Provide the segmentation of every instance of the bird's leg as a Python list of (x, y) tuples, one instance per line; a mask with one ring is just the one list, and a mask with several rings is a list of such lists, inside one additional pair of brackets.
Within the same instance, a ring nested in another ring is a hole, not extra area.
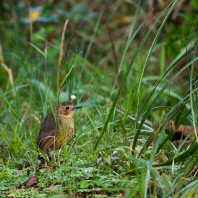
[(45, 164), (45, 160), (40, 154), (39, 149), (38, 152), (38, 160), (40, 164)]
[(75, 155), (77, 155), (77, 152), (75, 147), (77, 134), (75, 134), (71, 143), (72, 144), (69, 144), (74, 150)]
[(47, 155), (48, 161), (51, 161), (52, 158), (49, 151), (47, 151)]

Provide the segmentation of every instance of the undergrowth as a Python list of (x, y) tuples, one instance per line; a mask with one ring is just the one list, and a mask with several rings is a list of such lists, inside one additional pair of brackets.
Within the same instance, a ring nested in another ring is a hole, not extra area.
[[(0, 166), (0, 191), (2, 197), (63, 197), (67, 196), (75, 197), (198, 197), (198, 185), (197, 170), (198, 166), (197, 107), (198, 80), (197, 75), (197, 18), (194, 19), (194, 26), (189, 30), (185, 45), (173, 59), (169, 59), (165, 41), (161, 41), (163, 28), (166, 28), (167, 22), (178, 1), (172, 1), (156, 18), (139, 43), (135, 38), (142, 33), (147, 22), (145, 18), (140, 24), (138, 18), (142, 12), (141, 1), (136, 5), (133, 19), (127, 30), (127, 37), (123, 40), (112, 35), (110, 23), (106, 22), (107, 35), (103, 39), (105, 29), (104, 20), (106, 13), (105, 7), (97, 13), (93, 12), (90, 16), (91, 28), (70, 29), (69, 38), (65, 37), (70, 21), (66, 21), (62, 35), (50, 42), (42, 35), (42, 31), (47, 35), (54, 30), (54, 25), (34, 31), (30, 28), (31, 39), (28, 43), (25, 38), (19, 38), (21, 30), (17, 27), (14, 33), (7, 34), (9, 28), (1, 27), (4, 37), (14, 43), (1, 42), (1, 85), (0, 92), (1, 98), (0, 109), (0, 147), (1, 151)], [(76, 135), (70, 145), (59, 151), (52, 152), (52, 158), (47, 167), (40, 167), (37, 158), (36, 138), (44, 118), (59, 101), (71, 100), (71, 95), (75, 95), (77, 100), (72, 101), (76, 104), (82, 104), (83, 108), (75, 114), (75, 129)], [(174, 131), (181, 126), (192, 127), (188, 134), (182, 134), (178, 141), (178, 145), (173, 144)], [(38, 177), (38, 182), (31, 186), (27, 186), (27, 180), (34, 176)], [(116, 9), (108, 16), (111, 20), (120, 7), (119, 2)], [(174, 120), (174, 127), (167, 132), (168, 127)], [(75, 44), (78, 36), (81, 40), (81, 44)], [(77, 7), (83, 14), (84, 7)], [(184, 64), (178, 68), (179, 62)], [(33, 25), (30, 20), (29, 26)], [(91, 21), (95, 15), (94, 22)]]

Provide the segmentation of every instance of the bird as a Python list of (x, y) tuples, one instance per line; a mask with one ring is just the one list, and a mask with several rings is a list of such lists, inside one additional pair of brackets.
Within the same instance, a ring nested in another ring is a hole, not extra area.
[[(73, 139), (74, 135), (74, 118), (73, 120), (74, 111), (82, 107), (81, 105), (74, 105), (72, 102), (68, 101), (64, 101), (66, 102), (62, 102), (55, 107), (53, 111), (48, 114), (45, 118), (41, 126), (41, 128), (38, 135), (36, 139), (36, 144), (39, 151), (43, 151), (47, 152), (48, 156), (50, 151), (60, 149), (65, 142), (67, 144)], [(43, 158), (39, 155), (38, 159), (39, 159)]]

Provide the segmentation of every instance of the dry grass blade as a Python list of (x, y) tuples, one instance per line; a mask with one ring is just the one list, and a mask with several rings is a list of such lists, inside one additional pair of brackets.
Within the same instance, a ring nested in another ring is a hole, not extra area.
[(62, 81), (60, 85), (60, 89), (62, 87), (67, 78), (71, 72), (74, 66), (73, 64), (71, 68), (69, 71), (65, 76)]
[(66, 31), (67, 25), (69, 21), (68, 18), (65, 22), (62, 33), (61, 41), (60, 46), (59, 52), (60, 50), (59, 56), (58, 65), (59, 69), (60, 69), (62, 58), (63, 60), (63, 50), (64, 44), (65, 36), (64, 36)]
[(4, 63), (4, 59), (2, 50), (2, 46), (0, 42), (0, 63)]
[(13, 89), (13, 96), (16, 97), (16, 92), (15, 88), (14, 83), (12, 72), (12, 70), (7, 67), (5, 63), (4, 65), (3, 61), (1, 64), (4, 69), (5, 69), (8, 74), (10, 83)]
[(60, 86), (60, 80), (62, 79), (61, 74), (61, 63), (63, 59), (63, 53), (64, 55), (63, 51), (64, 45), (65, 36), (64, 36), (66, 31), (67, 25), (69, 21), (68, 18), (65, 22), (62, 33), (61, 41), (60, 45), (59, 54), (58, 67), (57, 86), (57, 95), (58, 97), (56, 98), (59, 98)]

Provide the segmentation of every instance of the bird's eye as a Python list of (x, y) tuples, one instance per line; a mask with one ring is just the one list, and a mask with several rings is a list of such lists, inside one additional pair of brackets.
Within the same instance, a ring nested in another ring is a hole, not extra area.
[(66, 106), (66, 110), (69, 110), (69, 106)]

